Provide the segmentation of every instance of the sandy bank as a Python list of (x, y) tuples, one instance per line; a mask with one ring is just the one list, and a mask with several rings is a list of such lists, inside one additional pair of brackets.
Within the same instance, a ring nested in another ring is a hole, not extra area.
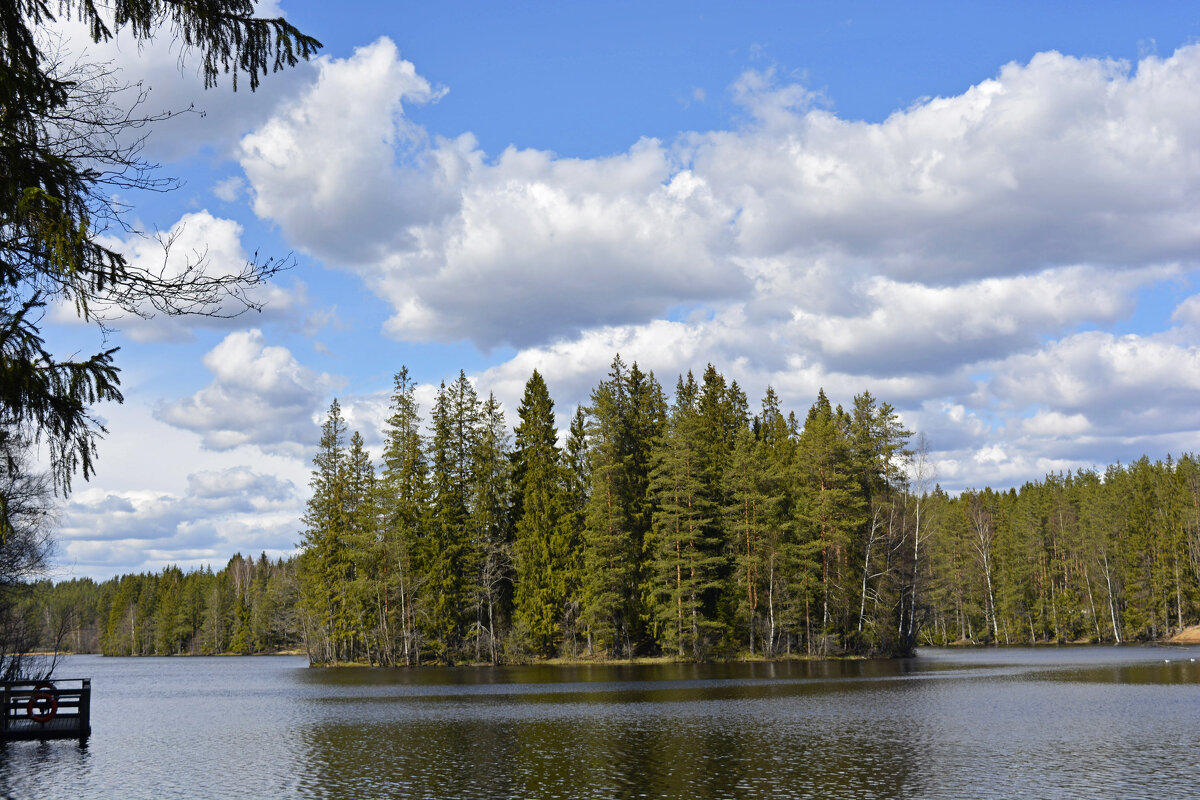
[(1200, 624), (1186, 628), (1178, 634), (1170, 639), (1169, 642), (1180, 644), (1200, 644)]

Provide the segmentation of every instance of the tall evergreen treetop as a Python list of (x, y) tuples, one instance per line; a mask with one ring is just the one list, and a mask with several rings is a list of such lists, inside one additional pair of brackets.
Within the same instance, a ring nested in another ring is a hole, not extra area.
[(310, 652), (314, 660), (337, 661), (339, 644), (348, 631), (346, 594), (351, 568), (349, 543), (351, 500), (350, 465), (345, 446), (346, 425), (338, 401), (334, 398), (324, 423), (310, 483), (312, 491), (303, 520), (301, 578), (304, 603), (315, 621), (320, 639), (328, 648), (318, 655)]
[(518, 490), (514, 512), (520, 517), (527, 471), (533, 464), (543, 471), (558, 469), (560, 454), (557, 444), (557, 431), (554, 425), (553, 403), (544, 380), (536, 368), (526, 384), (523, 397), (518, 410), (519, 423), (514, 430), (514, 482)]
[(716, 514), (712, 497), (713, 488), (706, 485), (705, 419), (694, 390), (694, 381), (686, 384), (681, 377), (676, 402), (672, 407), (667, 432), (658, 440), (650, 486), (651, 496), (654, 501), (653, 530), (645, 545), (652, 558), (646, 581), (649, 588), (648, 598), (658, 640), (663, 647), (680, 655), (702, 659), (718, 636), (719, 625), (713, 601), (715, 592), (719, 587), (724, 560), (714, 523)]
[(565, 528), (566, 513), (561, 461), (554, 424), (553, 404), (542, 376), (535, 370), (526, 384), (524, 395), (518, 411), (520, 422), (516, 429), (516, 445), (513, 456), (517, 495), (515, 619), (528, 630), (532, 646), (542, 653), (553, 653), (560, 618), (564, 612), (570, 563), (570, 533)]
[(614, 358), (609, 375), (593, 392), (587, 431), (589, 441), (591, 476), (587, 521), (583, 597), (583, 616), (592, 646), (629, 652), (647, 643), (643, 592), (646, 566), (643, 542), (651, 524), (652, 507), (648, 492), (653, 448), (665, 425), (666, 403), (661, 386), (652, 374), (643, 373), (636, 365), (627, 368), (619, 355)]
[(461, 370), (458, 379), (449, 386), (442, 382), (431, 417), (432, 429), (430, 463), (432, 496), (431, 505), (433, 524), (431, 535), (426, 590), (430, 599), (430, 616), (427, 627), (443, 661), (453, 661), (457, 648), (466, 634), (466, 621), (471, 603), (473, 556), (476, 550), (471, 528), (471, 514), (475, 493), (474, 461), (478, 451), (480, 408), (477, 392)]

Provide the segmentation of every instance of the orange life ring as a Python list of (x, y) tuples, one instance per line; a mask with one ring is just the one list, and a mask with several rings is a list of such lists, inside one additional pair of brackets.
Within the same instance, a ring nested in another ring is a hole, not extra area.
[(51, 682), (42, 682), (34, 686), (33, 692), (26, 705), (27, 713), (30, 718), (39, 723), (45, 723), (51, 720), (56, 716), (58, 708), (58, 697), (56, 688)]

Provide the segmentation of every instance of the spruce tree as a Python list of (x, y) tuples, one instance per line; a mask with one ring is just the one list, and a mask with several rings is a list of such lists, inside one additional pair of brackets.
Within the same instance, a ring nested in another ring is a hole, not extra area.
[(570, 552), (570, 536), (565, 526), (566, 516), (561, 457), (558, 447), (552, 401), (542, 376), (535, 369), (526, 384), (518, 413), (520, 423), (515, 430), (515, 446), (513, 458), (518, 516), (516, 525), (514, 621), (523, 632), (534, 651), (547, 656), (555, 653), (560, 634), (560, 623), (566, 602)]
[(653, 520), (649, 489), (652, 449), (665, 424), (665, 397), (653, 374), (642, 373), (636, 364), (628, 370), (618, 354), (613, 360), (609, 375), (592, 393), (587, 433), (591, 458), (585, 552), (582, 616), (587, 633), (589, 649), (631, 655), (638, 646), (647, 644), (647, 593), (651, 587), (647, 572), (644, 543)]
[(430, 551), (430, 491), (419, 409), (415, 396), (416, 385), (409, 375), (406, 366), (395, 375), (390, 415), (386, 424), (380, 499), (383, 528), (384, 563), (382, 567), (383, 617), (393, 638), (398, 637), (398, 655), (391, 656), (393, 661), (403, 660), (406, 665), (419, 664), (421, 645), (417, 620), (424, 615), (420, 589), (427, 579), (424, 556)]
[(564, 647), (569, 646), (570, 655), (575, 656), (578, 652), (577, 636), (582, 607), (582, 592), (584, 568), (584, 542), (590, 481), (586, 415), (582, 407), (577, 406), (569, 428), (564, 455), (563, 484), (564, 513), (563, 524), (566, 537), (567, 556), (564, 569), (565, 601), (563, 620)]
[(380, 532), (379, 496), (376, 472), (360, 433), (356, 430), (352, 435), (346, 461), (347, 475), (347, 529), (345, 535), (349, 562), (347, 612), (349, 626), (348, 657), (357, 660), (365, 657), (369, 664), (379, 662), (384, 645), (381, 628), (381, 597), (377, 591), (382, 570), (383, 550)]
[(726, 476), (737, 440), (741, 433), (749, 429), (749, 417), (746, 397), (736, 381), (728, 382), (710, 363), (706, 368), (695, 400), (696, 430), (702, 496), (714, 511), (705, 536), (710, 543), (718, 582), (704, 592), (703, 604), (706, 617), (719, 621), (728, 629), (732, 629), (740, 602), (737, 576), (733, 568), (738, 533), (728, 527), (729, 520), (723, 512), (731, 503), (726, 484)]
[(183, 643), (187, 635), (186, 620), (183, 614), (183, 573), (178, 567), (170, 566), (165, 568), (160, 579), (161, 587), (156, 615), (157, 620), (155, 653), (163, 655), (175, 655), (183, 652)]
[(629, 613), (628, 598), (637, 591), (637, 554), (632, 542), (631, 519), (632, 513), (628, 503), (629, 492), (626, 466), (629, 447), (626, 425), (629, 414), (629, 403), (626, 368), (619, 355), (614, 358), (608, 380), (602, 381), (592, 393), (587, 434), (590, 444), (591, 462), (590, 467), (591, 483), (587, 516), (582, 616), (586, 628), (589, 652), (602, 651), (612, 652), (628, 641)]
[(651, 474), (651, 494), (655, 507), (652, 536), (647, 543), (652, 554), (651, 597), (656, 636), (663, 649), (683, 657), (703, 658), (718, 634), (719, 625), (705, 601), (707, 594), (720, 586), (720, 572), (723, 561), (713, 529), (714, 508), (705, 491), (705, 455), (703, 451), (703, 423), (698, 410), (698, 394), (690, 372), (687, 384), (680, 379), (667, 430), (654, 453), (655, 465)]
[(302, 534), (301, 587), (304, 605), (309, 617), (309, 657), (313, 662), (334, 663), (345, 653), (352, 627), (348, 593), (352, 570), (347, 535), (350, 525), (347, 512), (350, 506), (347, 456), (344, 443), (346, 427), (337, 399), (332, 402), (323, 428), (310, 483), (312, 491), (303, 520), (305, 528)]
[[(153, 167), (138, 156), (145, 122), (112, 98), (119, 91), (96, 83), (100, 68), (84, 60), (70, 72), (46, 45), (54, 41), (55, 14), (83, 21), (93, 42), (107, 41), (123, 28), (141, 45), (164, 29), (197, 55), (207, 88), (222, 74), (246, 76), (253, 91), (263, 74), (311, 57), (321, 45), (283, 19), (256, 18), (254, 0), (207, 0), (203, 4), (162, 0), (118, 0), (112, 4), (81, 0), (11, 0), (0, 5), (0, 165), (0, 407), (0, 451), (8, 458), (34, 440), (45, 442), (56, 490), (67, 492), (77, 469), (86, 479), (92, 474), (96, 440), (105, 430), (90, 408), (99, 401), (122, 401), (113, 348), (87, 358), (58, 359), (46, 349), (40, 327), (43, 307), (51, 303), (74, 309), (85, 322), (94, 321), (95, 304), (116, 305), (130, 313), (218, 313), (226, 298), (254, 307), (245, 290), (277, 272), (282, 263), (250, 264), (242, 271), (191, 269), (167, 272), (141, 269), (112, 247), (104, 234), (109, 223), (122, 224), (120, 204), (111, 202), (112, 192), (135, 188), (161, 190), (169, 182), (152, 176)], [(0, 548), (7, 548), (11, 525), (4, 500), (0, 495)]]
[(470, 529), (470, 518), (474, 479), (473, 466), (480, 413), (477, 393), (463, 371), (451, 386), (441, 385), (432, 415), (431, 476), (433, 525), (424, 560), (426, 568), (425, 592), (430, 614), (424, 624), (437, 655), (444, 663), (452, 663), (459, 655), (466, 633), (468, 616), (473, 604), (475, 548)]

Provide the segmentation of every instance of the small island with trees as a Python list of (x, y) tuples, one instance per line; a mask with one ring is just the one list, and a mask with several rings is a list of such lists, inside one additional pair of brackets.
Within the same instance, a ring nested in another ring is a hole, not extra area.
[(511, 431), (495, 395), (483, 397), (464, 373), (440, 387), (426, 424), (407, 369), (397, 373), (380, 463), (374, 463), (359, 432), (350, 433), (335, 399), (323, 427), (297, 556), (280, 560), (235, 556), (224, 569), (121, 576), (101, 583), (88, 579), (36, 584), (20, 606), (29, 646), (122, 655), (304, 651), (313, 664), (410, 665), (656, 657), (689, 660), (863, 655), (910, 656), (919, 644), (1119, 643), (1164, 638), (1196, 622), (1200, 605), (1200, 462), (1190, 455), (1055, 475), (1009, 490), (978, 489), (950, 496), (936, 484), (922, 439), (904, 428), (892, 406), (863, 391), (845, 409), (821, 393), (803, 416), (784, 410), (770, 387), (754, 411), (741, 387), (713, 368), (679, 377), (670, 398), (656, 377), (618, 357), (561, 437), (546, 382), (537, 371), (530, 375)]

